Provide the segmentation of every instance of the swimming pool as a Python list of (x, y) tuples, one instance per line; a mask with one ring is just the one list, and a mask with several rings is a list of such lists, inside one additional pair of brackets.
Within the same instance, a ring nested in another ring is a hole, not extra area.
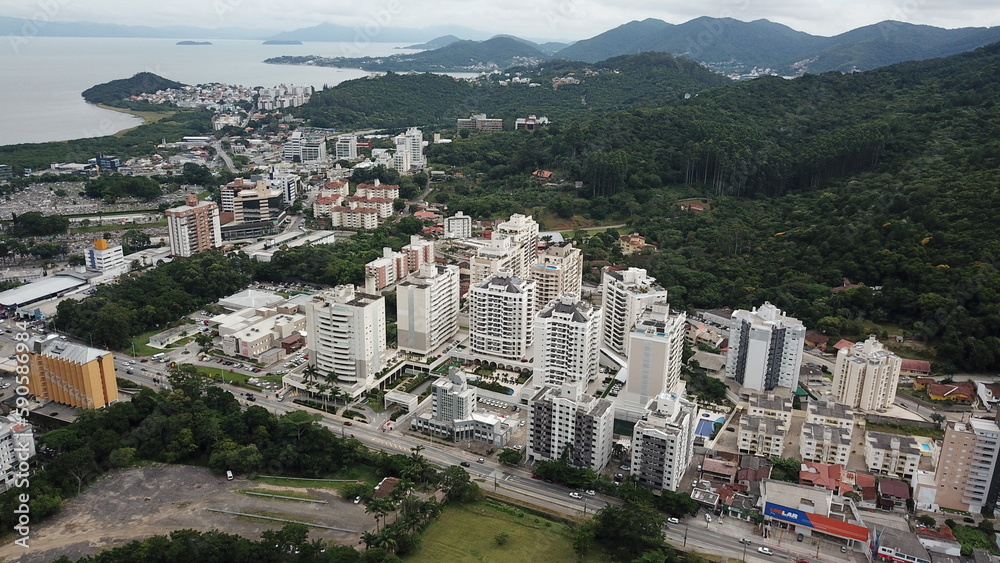
[(924, 451), (931, 451), (932, 448), (931, 448), (930, 444), (925, 443), (921, 443), (920, 446)]
[(709, 437), (713, 432), (715, 423), (725, 424), (725, 417), (723, 416), (714, 420), (703, 418), (698, 421), (696, 428), (696, 434), (702, 436)]

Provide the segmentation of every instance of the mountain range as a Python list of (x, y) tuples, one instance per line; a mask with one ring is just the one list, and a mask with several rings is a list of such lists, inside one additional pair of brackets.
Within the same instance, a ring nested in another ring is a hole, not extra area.
[(780, 74), (793, 75), (806, 71), (815, 73), (834, 70), (845, 71), (866, 70), (908, 60), (917, 60), (941, 57), (971, 50), (1000, 40), (1000, 27), (947, 29), (895, 21), (887, 21), (859, 28), (831, 37), (814, 36), (764, 19), (746, 22), (728, 18), (702, 17), (677, 25), (653, 18), (628, 23), (588, 39), (577, 42), (555, 53), (555, 58), (596, 62), (615, 56), (646, 51), (659, 51), (690, 58), (714, 68), (737, 72), (749, 70), (753, 67), (773, 69)]

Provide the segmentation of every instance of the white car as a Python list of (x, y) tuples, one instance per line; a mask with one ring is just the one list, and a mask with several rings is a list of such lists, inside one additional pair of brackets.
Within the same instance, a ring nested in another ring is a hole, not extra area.
[(706, 513), (705, 518), (706, 522), (710, 523), (712, 522), (712, 518), (711, 515), (707, 514)]
[(757, 548), (757, 551), (762, 554), (770, 556), (771, 555), (773, 555), (773, 553), (769, 548), (762, 546)]
[(671, 524), (679, 524), (679, 519), (672, 517), (671, 517), (667, 519), (667, 522)]
[(594, 490), (586, 490), (585, 493), (590, 496), (594, 496), (596, 495), (596, 491)]
[(572, 498), (576, 499), (580, 499), (582, 498), (582, 494), (581, 496), (580, 493), (573, 491), (575, 492), (570, 492), (569, 495)]

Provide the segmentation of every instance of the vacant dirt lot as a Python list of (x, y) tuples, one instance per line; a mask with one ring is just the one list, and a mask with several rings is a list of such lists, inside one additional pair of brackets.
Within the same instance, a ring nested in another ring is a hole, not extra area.
[(328, 500), (328, 504), (275, 500), (243, 494), (242, 490), (276, 488), (239, 478), (231, 482), (204, 469), (186, 466), (158, 465), (114, 472), (103, 477), (77, 498), (69, 502), (54, 519), (32, 526), (28, 551), (10, 542), (0, 548), (0, 561), (48, 562), (63, 554), (75, 559), (138, 539), (182, 529), (205, 531), (214, 529), (255, 539), (265, 530), (281, 528), (282, 523), (250, 519), (212, 512), (208, 508), (267, 515), (350, 530), (349, 532), (310, 528), (310, 538), (321, 538), (356, 547), (362, 531), (374, 528), (374, 518), (364, 512), (364, 507), (341, 499), (331, 489), (296, 489), (319, 499)]

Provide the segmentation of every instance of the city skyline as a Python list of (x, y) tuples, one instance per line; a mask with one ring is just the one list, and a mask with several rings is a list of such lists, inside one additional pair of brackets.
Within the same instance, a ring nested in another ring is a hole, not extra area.
[(888, 20), (947, 28), (972, 27), (990, 27), (1000, 25), (1000, 6), (983, 0), (964, 0), (957, 2), (938, 0), (849, 0), (841, 2), (822, 0), (788, 3), (774, 1), (716, 0), (698, 4), (672, 3), (666, 5), (648, 0), (629, 0), (614, 3), (604, 0), (547, 0), (539, 3), (516, 0), (499, 5), (480, 1), (460, 3), (454, 0), (440, 2), (387, 0), (378, 4), (339, 6), (334, 11), (329, 4), (315, 0), (305, 0), (290, 6), (251, 0), (215, 0), (209, 3), (186, 0), (137, 6), (120, 0), (95, 0), (85, 4), (55, 2), (48, 5), (26, 4), (10, 0), (0, 0), (0, 15), (29, 20), (41, 25), (50, 22), (97, 21), (101, 23), (158, 27), (194, 25), (210, 29), (233, 27), (289, 31), (326, 22), (366, 30), (370, 41), (379, 41), (378, 34), (384, 28), (427, 28), (460, 21), (463, 27), (488, 33), (505, 33), (536, 39), (569, 41), (586, 39), (630, 21), (655, 18), (677, 25), (702, 16), (749, 21), (767, 19), (810, 34), (828, 36)]

